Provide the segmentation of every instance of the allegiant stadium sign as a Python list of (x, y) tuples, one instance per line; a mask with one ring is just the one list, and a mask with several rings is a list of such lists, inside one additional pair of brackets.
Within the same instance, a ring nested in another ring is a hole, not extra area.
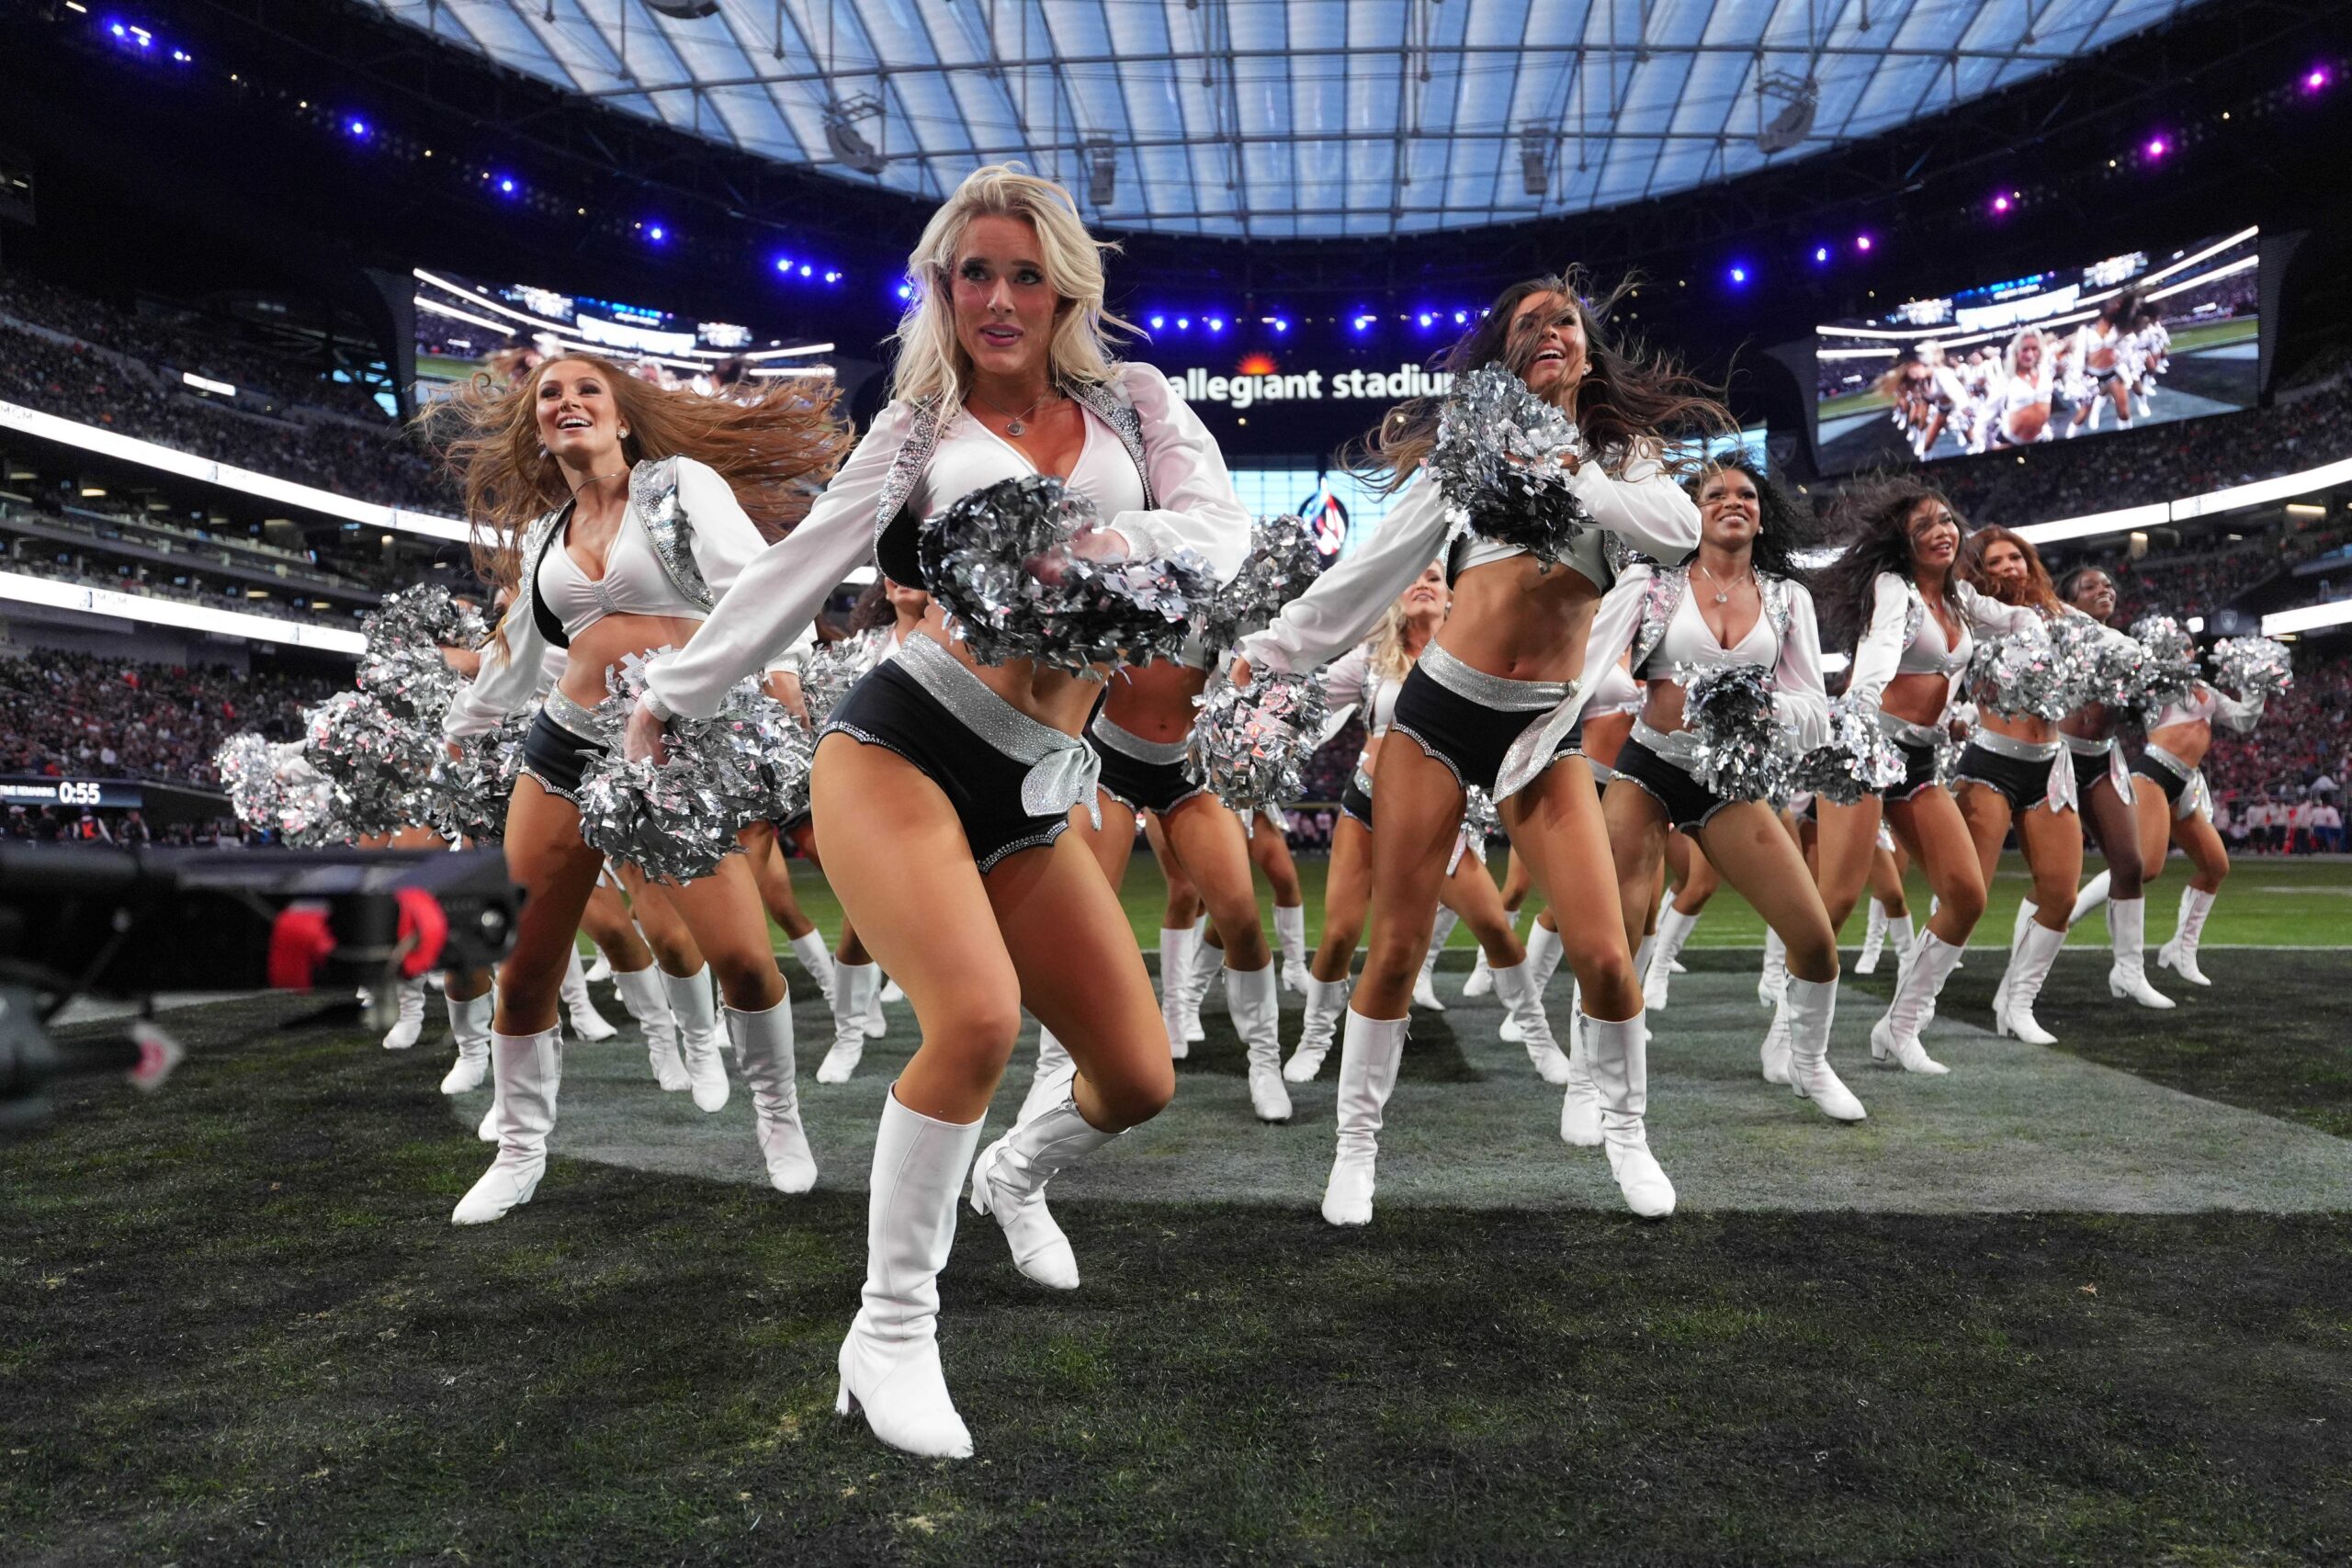
[(1283, 401), (1367, 400), (1391, 402), (1412, 398), (1442, 395), (1450, 389), (1452, 374), (1433, 371), (1408, 362), (1392, 372), (1352, 370), (1329, 373), (1320, 370), (1288, 373), (1216, 375), (1198, 367), (1185, 371), (1174, 380), (1178, 390), (1190, 403), (1217, 403), (1239, 411), (1262, 403)]

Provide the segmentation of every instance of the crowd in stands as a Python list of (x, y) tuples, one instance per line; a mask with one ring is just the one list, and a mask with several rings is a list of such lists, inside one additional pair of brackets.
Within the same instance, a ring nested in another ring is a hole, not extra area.
[(211, 760), (220, 742), (240, 732), (255, 731), (273, 740), (298, 736), (301, 712), (339, 688), (324, 679), (266, 671), (243, 674), (221, 667), (170, 667), (82, 654), (44, 651), (30, 657), (0, 657), (0, 774), (151, 779), (209, 787), (218, 784)]
[(1928, 471), (1972, 524), (2021, 525), (2162, 502), (2309, 468), (2352, 455), (2352, 378), (2293, 400), (2280, 400), (2276, 406), (2177, 422), (2018, 453), (1938, 461)]
[(390, 418), (364, 388), (352, 381), (336, 381), (194, 321), (173, 321), (113, 307), (96, 298), (51, 286), (25, 273), (0, 272), (0, 313), (175, 372), (191, 372), (256, 393), (283, 407), (308, 406), (380, 426)]
[[(2216, 821), (2232, 838), (2256, 852), (2272, 847), (2266, 830), (2272, 826), (2291, 829), (2297, 808), (2341, 810), (2343, 784), (2352, 773), (2352, 653), (2336, 644), (2306, 644), (2297, 649), (2295, 684), (2285, 694), (2267, 703), (2261, 724), (2245, 736), (2217, 728), (2204, 767), (2216, 801)], [(2271, 813), (2283, 809), (2287, 819), (2271, 823)], [(2283, 833), (2276, 848), (2293, 848)], [(2307, 839), (2303, 848), (2325, 847)]]
[(0, 397), (54, 414), (221, 462), (318, 487), (354, 499), (453, 515), (458, 504), (430, 461), (387, 424), (379, 434), (337, 422), (307, 424), (229, 411), (161, 378), (153, 379), (85, 348), (69, 346), (0, 324)]
[[(2291, 532), (2264, 530), (2208, 548), (2187, 553), (2161, 552), (2132, 559), (2126, 547), (2071, 554), (2064, 545), (2051, 550), (2048, 557), (2054, 576), (2078, 566), (2095, 566), (2108, 572), (2118, 584), (2120, 611), (2126, 621), (2149, 614), (2208, 617), (2275, 575), (2342, 546), (2352, 532), (2340, 525)], [(2313, 579), (2309, 597), (2318, 598), (2318, 580)]]

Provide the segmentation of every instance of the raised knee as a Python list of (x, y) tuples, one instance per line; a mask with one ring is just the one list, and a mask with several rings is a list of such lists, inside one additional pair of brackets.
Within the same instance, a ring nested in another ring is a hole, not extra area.
[(1171, 1102), (1175, 1093), (1175, 1077), (1170, 1061), (1155, 1054), (1148, 1065), (1111, 1080), (1095, 1082), (1096, 1097), (1106, 1116), (1116, 1124), (1104, 1131), (1123, 1131), (1153, 1119)]

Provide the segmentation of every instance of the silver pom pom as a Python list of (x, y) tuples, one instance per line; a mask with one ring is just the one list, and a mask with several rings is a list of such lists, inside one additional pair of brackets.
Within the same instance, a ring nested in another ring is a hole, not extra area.
[(878, 630), (856, 635), (814, 648), (804, 656), (799, 677), (802, 694), (810, 723), (820, 729), (836, 705), (858, 682), (875, 667), (888, 634)]
[(1864, 795), (1896, 787), (1904, 777), (1905, 762), (1900, 750), (1877, 724), (1873, 710), (1842, 695), (1829, 703), (1829, 739), (1796, 761), (1790, 779), (1791, 793), (1809, 793), (1838, 806), (1856, 805)]
[(1259, 670), (1247, 688), (1220, 679), (1196, 702), (1201, 709), (1189, 737), (1185, 771), (1189, 778), (1206, 784), (1220, 800), (1245, 817), (1261, 807), (1278, 807), (1305, 794), (1302, 771), (1314, 753), (1328, 704), (1320, 677)]
[(2172, 703), (2188, 700), (2201, 676), (2193, 638), (2172, 616), (2150, 615), (2134, 622), (2128, 634), (2142, 646), (2143, 655), (2136, 674), (2139, 686), (2133, 701), (2150, 713)]
[(215, 767), (238, 818), (256, 829), (273, 832), (288, 846), (309, 847), (339, 841), (344, 836), (334, 828), (327, 782), (304, 761), (300, 742), (273, 743), (251, 733), (232, 737), (216, 751)]
[(531, 713), (510, 716), (492, 730), (460, 739), (457, 743), (462, 755), (453, 760), (444, 751), (435, 759), (422, 796), (422, 820), (447, 838), (489, 844), (501, 843), (514, 785), (523, 768), (523, 745), (534, 720)]
[(650, 880), (674, 884), (707, 877), (740, 846), (735, 834), (752, 820), (786, 820), (805, 806), (815, 738), (751, 677), (730, 690), (713, 718), (672, 720), (666, 762), (627, 761), (617, 740), (642, 682), (641, 668), (632, 662), (614, 676), (612, 693), (594, 711), (607, 749), (587, 759), (579, 792), (582, 837), (591, 847), (639, 867)]
[(1977, 641), (1968, 671), (1969, 688), (1984, 711), (2011, 716), (2030, 716), (2052, 721), (2064, 717), (2077, 705), (2076, 666), (2063, 660), (2047, 624), (2036, 621), (2013, 632)]
[(1770, 670), (1758, 664), (1734, 663), (1713, 666), (1686, 682), (1684, 716), (1694, 740), (1692, 775), (1713, 793), (1732, 801), (1780, 799), (1790, 793), (1788, 780), (1791, 762), (1785, 735), (1773, 711)]
[(437, 722), (464, 682), (441, 656), (442, 647), (477, 647), (488, 635), (480, 613), (457, 602), (445, 586), (427, 584), (393, 593), (361, 621), (367, 641), (357, 671), (359, 688), (374, 694), (396, 714)]
[(413, 718), (398, 715), (372, 694), (356, 691), (339, 694), (307, 712), (304, 757), (329, 783), (331, 814), (350, 837), (370, 837), (413, 825), (424, 818), (422, 787), (442, 750), (438, 736)]
[(2212, 660), (2215, 683), (2244, 701), (2265, 700), (2281, 695), (2293, 685), (2291, 649), (2279, 641), (2263, 637), (2226, 638), (2214, 645)]
[(1504, 835), (1496, 803), (1486, 790), (1470, 785), (1464, 792), (1464, 804), (1462, 831), (1472, 844), (1482, 849), (1494, 839)]
[(1471, 529), (1480, 536), (1524, 549), (1550, 563), (1595, 520), (1568, 484), (1572, 430), (1564, 412), (1532, 393), (1520, 378), (1500, 365), (1476, 368), (1457, 380), (1442, 409), (1428, 468), (1449, 502), (1467, 512)]
[(1319, 549), (1312, 525), (1295, 515), (1259, 517), (1253, 524), (1251, 550), (1234, 578), (1194, 604), (1193, 632), (1212, 654), (1235, 647), (1242, 638), (1268, 626), (1288, 604), (1306, 591), (1333, 558)]
[(1215, 591), (1216, 575), (1200, 558), (1186, 550), (1170, 559), (1093, 560), (1071, 553), (1070, 541), (1099, 525), (1092, 503), (1055, 479), (1033, 475), (989, 485), (962, 497), (922, 525), (918, 538), (919, 559), (930, 592), (954, 619), (954, 631), (984, 664), (1023, 659), (1081, 674), (1105, 665), (1173, 656), (1182, 645), (1194, 601)]

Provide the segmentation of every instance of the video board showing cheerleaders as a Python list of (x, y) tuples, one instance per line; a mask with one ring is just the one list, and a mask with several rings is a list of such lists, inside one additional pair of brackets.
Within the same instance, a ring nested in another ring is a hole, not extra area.
[(1884, 315), (1817, 326), (1815, 447), (1823, 473), (2024, 447), (2247, 408), (2258, 398), (2259, 231), (2248, 228), (2168, 251), (2128, 253), (2092, 264), (1978, 287), (1948, 297), (1910, 301)]

